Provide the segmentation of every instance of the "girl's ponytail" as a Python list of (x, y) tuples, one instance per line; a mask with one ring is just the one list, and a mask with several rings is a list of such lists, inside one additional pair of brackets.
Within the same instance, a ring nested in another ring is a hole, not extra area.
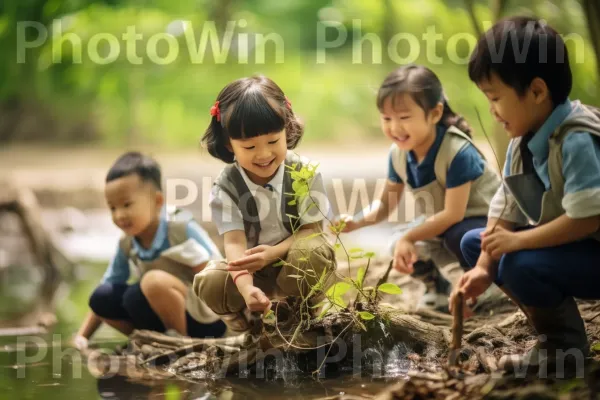
[(230, 164), (234, 162), (234, 154), (226, 147), (229, 143), (222, 125), (223, 122), (216, 115), (212, 115), (211, 121), (204, 134), (201, 140), (201, 142), (207, 149), (210, 155), (223, 161)]
[(442, 116), (440, 121), (443, 125), (447, 127), (454, 126), (466, 134), (470, 137), (472, 137), (472, 129), (465, 119), (461, 116), (453, 111), (449, 105), (447, 100), (445, 96), (444, 96), (442, 101), (443, 105), (443, 111)]

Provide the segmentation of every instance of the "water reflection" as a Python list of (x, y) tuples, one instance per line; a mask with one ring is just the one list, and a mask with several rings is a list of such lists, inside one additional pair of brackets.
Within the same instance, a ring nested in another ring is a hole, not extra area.
[[(65, 399), (163, 399), (167, 400), (202, 399), (234, 400), (239, 399), (307, 399), (327, 397), (345, 393), (358, 395), (373, 394), (382, 388), (392, 376), (396, 379), (403, 374), (406, 350), (391, 352), (380, 366), (376, 358), (363, 360), (361, 373), (356, 375), (351, 365), (332, 364), (326, 366), (325, 373), (319, 380), (313, 378), (310, 373), (318, 366), (301, 362), (294, 356), (284, 357), (283, 365), (265, 365), (265, 370), (258, 374), (251, 371), (248, 376), (205, 381), (198, 383), (175, 381), (134, 382), (119, 376), (99, 379), (88, 370), (86, 362), (75, 356), (68, 343), (88, 309), (87, 304), (88, 297), (106, 268), (105, 260), (113, 253), (117, 232), (111, 230), (110, 220), (101, 212), (87, 216), (95, 222), (87, 225), (87, 234), (75, 235), (68, 229), (56, 229), (54, 233), (58, 235), (61, 230), (60, 243), (64, 248), (77, 249), (79, 253), (73, 253), (78, 260), (93, 259), (97, 262), (80, 265), (77, 281), (66, 284), (56, 302), (58, 323), (49, 335), (33, 336), (45, 344), (47, 352), (33, 361), (23, 362), (23, 354), (33, 357), (40, 348), (17, 336), (0, 338), (0, 398), (5, 398), (2, 393), (10, 393), (9, 398), (54, 400)], [(94, 337), (93, 343), (98, 347), (105, 348), (124, 342), (125, 338), (108, 328), (102, 328)], [(365, 248), (377, 250), (376, 245), (383, 242), (381, 232), (377, 235), (369, 236), (372, 241), (366, 244)], [(6, 311), (15, 311), (15, 299), (2, 303)], [(59, 218), (62, 214), (45, 213), (45, 219)], [(28, 277), (24, 279), (19, 275), (15, 282), (26, 281), (30, 284), (35, 281)], [(369, 374), (383, 369), (384, 374), (375, 373), (375, 379)], [(72, 231), (80, 230), (74, 221)]]

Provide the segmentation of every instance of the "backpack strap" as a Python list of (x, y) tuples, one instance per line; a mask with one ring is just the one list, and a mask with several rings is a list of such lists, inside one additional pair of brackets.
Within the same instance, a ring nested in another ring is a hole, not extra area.
[(261, 228), (257, 204), (242, 176), (238, 168), (234, 165), (228, 165), (217, 178), (214, 184), (226, 193), (239, 208), (242, 214), (244, 225), (245, 234), (248, 241), (248, 246), (255, 247), (258, 243), (259, 235)]
[(187, 239), (187, 227), (189, 223), (194, 217), (187, 211), (177, 208), (172, 212), (168, 213), (167, 218), (167, 235), (169, 242), (170, 246), (175, 246), (185, 242)]
[(407, 152), (400, 149), (396, 144), (392, 144), (390, 151), (390, 155), (392, 163), (392, 167), (401, 179), (404, 184), (408, 184), (407, 165)]
[(447, 174), (451, 164), (454, 159), (464, 148), (470, 144), (473, 145), (485, 160), (485, 156), (482, 151), (478, 148), (469, 136), (454, 126), (447, 127), (447, 129), (435, 159), (434, 164), (434, 170), (437, 181), (446, 189), (447, 178)]
[(125, 235), (124, 235), (120, 238), (119, 243), (119, 247), (120, 249), (127, 258), (131, 258), (132, 256), (131, 252), (132, 252), (133, 245), (132, 241), (132, 237)]

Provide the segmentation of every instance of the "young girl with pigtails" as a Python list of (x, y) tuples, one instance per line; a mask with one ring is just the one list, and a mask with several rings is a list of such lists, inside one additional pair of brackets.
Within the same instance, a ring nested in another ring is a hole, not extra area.
[[(319, 232), (329, 206), (321, 174), (317, 171), (308, 183), (308, 195), (299, 201), (294, 201), (291, 172), (309, 166), (309, 162), (293, 153), (303, 134), (303, 128), (293, 111), (291, 103), (277, 84), (265, 76), (254, 76), (237, 80), (227, 85), (219, 94), (211, 110), (211, 122), (202, 139), (210, 154), (227, 164), (218, 177), (212, 189), (210, 205), (214, 222), (223, 238), (227, 267), (215, 261), (194, 278), (194, 291), (227, 324), (231, 333), (240, 334), (249, 330), (248, 311), (267, 312), (271, 305), (270, 298), (284, 296), (307, 296), (324, 272), (330, 276), (336, 265), (334, 250), (323, 235), (313, 234)], [(278, 266), (281, 259), (287, 262), (282, 266)]]

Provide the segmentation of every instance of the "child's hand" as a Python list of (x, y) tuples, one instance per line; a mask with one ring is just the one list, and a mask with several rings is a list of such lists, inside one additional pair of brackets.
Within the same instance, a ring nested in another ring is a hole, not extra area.
[(80, 351), (85, 351), (88, 347), (88, 339), (80, 335), (75, 335), (72, 339), (72, 343), (74, 347)]
[(343, 214), (337, 218), (335, 225), (331, 227), (332, 231), (339, 232), (348, 233), (360, 228), (360, 224), (356, 221), (355, 221), (353, 215)]
[(255, 272), (276, 261), (278, 256), (272, 255), (273, 247), (266, 245), (260, 245), (245, 251), (245, 256), (237, 260), (229, 262), (228, 267), (228, 271), (241, 271), (246, 270), (251, 273)]
[(498, 260), (505, 254), (521, 250), (521, 244), (519, 241), (516, 233), (505, 229), (500, 226), (496, 226), (493, 232), (487, 230), (481, 233), (482, 242), (481, 243), (482, 250), (489, 254), (493, 259)]
[(255, 286), (248, 286), (242, 289), (241, 293), (245, 301), (248, 308), (252, 311), (262, 311), (266, 314), (270, 310), (271, 306), (271, 302), (262, 290)]
[(449, 301), (449, 308), (451, 313), (455, 313), (452, 306), (454, 299), (459, 292), (463, 292), (464, 304), (463, 310), (465, 319), (469, 317), (473, 314), (467, 304), (473, 302), (490, 287), (493, 281), (492, 277), (489, 275), (488, 271), (483, 268), (477, 266), (465, 273), (460, 279), (454, 290), (451, 293)]
[(400, 239), (396, 244), (394, 253), (394, 257), (393, 264), (394, 268), (400, 272), (408, 274), (412, 274), (414, 271), (413, 264), (418, 260), (418, 256), (417, 251), (415, 246), (412, 242)]

